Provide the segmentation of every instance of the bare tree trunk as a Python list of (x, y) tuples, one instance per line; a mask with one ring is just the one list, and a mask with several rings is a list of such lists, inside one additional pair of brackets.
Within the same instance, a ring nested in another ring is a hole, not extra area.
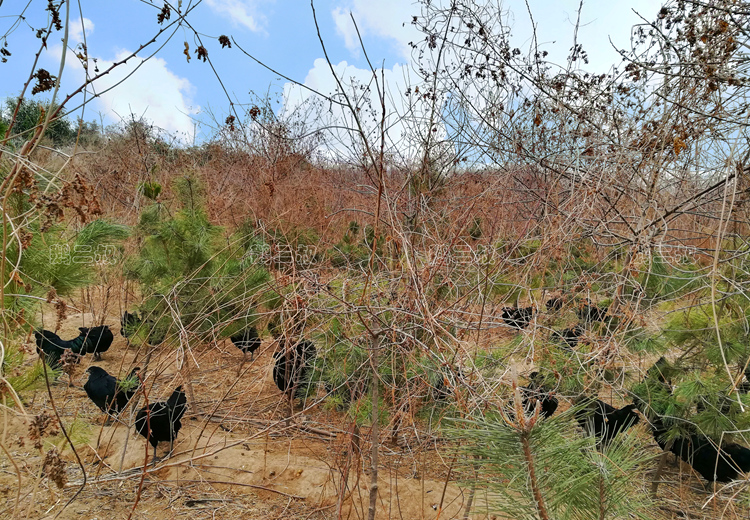
[(192, 379), (192, 373), (190, 365), (190, 356), (188, 351), (186, 347), (184, 357), (185, 355), (185, 361), (183, 367), (182, 374), (187, 391), (187, 395), (188, 401), (193, 406), (193, 412), (197, 412), (196, 402)]
[(549, 520), (549, 516), (541, 492), (536, 475), (535, 462), (532, 455), (529, 440), (529, 431), (524, 431), (521, 436), (521, 440), (524, 456), (526, 460), (529, 473), (530, 484), (532, 492), (536, 505), (540, 520)]
[[(467, 501), (464, 514), (463, 520), (468, 520), (471, 510), (473, 504), (473, 500), (475, 495), (478, 463), (476, 461), (473, 466), (473, 480), (469, 491), (469, 495)], [(476, 455), (474, 459), (477, 459)]]
[[(336, 510), (336, 519), (341, 520), (343, 506), (350, 488), (348, 481), (351, 468), (354, 465), (359, 466), (361, 460), (360, 439), (360, 430), (355, 421), (352, 421), (352, 425), (349, 429), (349, 445), (347, 459), (342, 474), (342, 478)], [(359, 472), (357, 475), (357, 482), (359, 479)]]
[(371, 342), (370, 357), (370, 362), (372, 373), (372, 386), (371, 390), (372, 410), (371, 415), (372, 419), (371, 434), (371, 468), (370, 475), (371, 479), (369, 499), (369, 503), (368, 520), (375, 520), (378, 489), (378, 465), (379, 443), (379, 395), (378, 391), (379, 383), (377, 375), (378, 363), (378, 351), (380, 340), (379, 335), (374, 335)]
[(475, 493), (476, 486), (475, 483), (472, 483), (466, 505), (464, 513), (463, 520), (469, 520), (469, 517)]
[(656, 498), (658, 487), (667, 458), (669, 452), (664, 451), (661, 456), (659, 460), (658, 466), (653, 479), (650, 490), (653, 498)]

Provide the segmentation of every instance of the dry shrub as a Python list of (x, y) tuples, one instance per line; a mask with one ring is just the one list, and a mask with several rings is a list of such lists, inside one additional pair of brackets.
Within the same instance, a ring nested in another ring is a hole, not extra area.
[[(346, 231), (350, 221), (355, 220), (363, 227), (374, 223), (372, 211), (376, 206), (377, 190), (367, 172), (358, 167), (315, 165), (300, 155), (293, 154), (273, 160), (216, 143), (183, 149), (132, 132), (111, 136), (97, 153), (76, 156), (70, 171), (78, 172), (97, 192), (105, 216), (134, 226), (144, 201), (138, 190), (139, 184), (146, 181), (160, 183), (163, 188), (160, 200), (168, 203), (172, 197), (171, 180), (187, 173), (197, 176), (206, 188), (209, 216), (214, 223), (233, 229), (246, 220), (284, 233), (301, 228), (315, 231), (326, 248), (336, 244)], [(515, 243), (527, 239), (542, 239), (547, 252), (560, 250), (562, 237), (568, 242), (588, 235), (601, 242), (613, 244), (616, 236), (628, 235), (628, 225), (612, 215), (625, 215), (632, 219), (641, 214), (642, 194), (630, 193), (625, 197), (617, 182), (621, 172), (600, 172), (600, 177), (611, 181), (598, 184), (595, 189), (584, 180), (575, 184), (540, 167), (529, 165), (508, 165), (502, 169), (487, 169), (483, 171), (456, 171), (444, 177), (439, 188), (424, 194), (410, 192), (410, 172), (391, 167), (384, 178), (385, 212), (398, 229), (406, 225), (407, 217), (423, 195), (430, 206), (421, 223), (440, 240), (450, 242), (466, 234), (475, 217), (481, 220), (482, 237), (477, 244), (501, 239)], [(700, 212), (674, 215), (663, 237), (665, 244), (694, 246), (706, 254), (700, 257), (705, 261), (714, 247), (720, 199), (700, 201)], [(698, 193), (699, 187), (682, 185), (682, 193)], [(617, 200), (617, 212), (613, 211), (612, 200)]]

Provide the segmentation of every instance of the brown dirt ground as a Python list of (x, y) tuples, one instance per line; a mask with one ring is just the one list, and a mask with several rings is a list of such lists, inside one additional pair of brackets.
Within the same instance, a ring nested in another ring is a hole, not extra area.
[[(62, 490), (42, 479), (35, 489), (41, 457), (27, 437), (28, 425), (7, 408), (5, 439), (22, 476), (20, 518), (109, 519), (133, 518), (154, 520), (185, 517), (193, 519), (311, 519), (336, 518), (342, 470), (349, 468), (348, 488), (340, 517), (347, 519), (366, 518), (370, 483), (368, 453), (360, 453), (351, 435), (351, 420), (319, 403), (302, 410), (298, 404), (293, 417), (287, 421), (288, 409), (271, 379), (273, 344), (266, 338), (254, 361), (243, 362), (241, 354), (228, 342), (202, 346), (189, 352), (190, 362), (178, 368), (185, 358), (172, 342), (156, 348), (146, 374), (145, 386), (150, 400), (165, 399), (176, 385), (183, 384), (188, 392), (189, 407), (171, 457), (151, 467), (151, 448), (131, 427), (134, 414), (131, 408), (112, 426), (103, 426), (103, 414), (88, 400), (82, 388), (92, 356), (85, 357), (73, 376), (74, 387), (68, 387), (65, 374), (51, 387), (56, 410), (71, 434), (86, 471), (86, 482), (70, 448), (63, 450), (68, 482)], [(452, 455), (438, 443), (407, 439), (398, 445), (383, 443), (380, 451), (378, 518), (408, 519), (462, 519), (468, 495), (452, 478), (446, 487)], [(687, 466), (668, 465), (659, 490), (660, 512), (668, 518), (708, 519), (727, 518), (748, 518), (748, 511), (738, 507), (733, 485), (723, 489), (714, 497)], [(119, 334), (119, 318), (111, 316), (105, 321), (115, 333), (115, 342), (97, 365), (116, 375), (125, 376), (136, 363), (144, 368), (145, 350), (130, 345)], [(19, 483), (13, 466), (4, 455), (0, 460), (0, 518), (11, 518)], [(53, 411), (45, 388), (22, 394), (28, 415)], [(59, 333), (63, 338), (76, 336), (78, 326), (93, 323), (91, 314), (70, 314)], [(495, 518), (482, 510), (487, 497), (477, 496), (472, 518)], [(37, 362), (32, 339), (27, 345), (26, 365)], [(62, 436), (45, 438), (45, 448), (64, 445)], [(157, 453), (165, 457), (169, 447), (162, 442)], [(362, 450), (369, 446), (363, 438)], [(643, 430), (645, 443), (650, 436)]]
[[(93, 360), (87, 355), (72, 377), (75, 387), (68, 387), (66, 374), (51, 386), (56, 409), (70, 431), (86, 470), (87, 482), (83, 487), (82, 473), (70, 448), (63, 451), (69, 481), (62, 491), (44, 481), (33, 494), (34, 473), (40, 466), (40, 456), (27, 438), (26, 422), (10, 415), (6, 439), (22, 472), (22, 518), (45, 518), (128, 518), (143, 479), (143, 488), (133, 518), (154, 519), (185, 515), (195, 518), (335, 518), (341, 480), (339, 468), (350, 466), (349, 487), (342, 510), (342, 518), (363, 518), (367, 513), (370, 479), (368, 473), (369, 458), (353, 448), (347, 417), (318, 404), (301, 411), (298, 403), (293, 418), (287, 421), (288, 407), (271, 379), (272, 341), (266, 340), (253, 361), (242, 362), (242, 355), (227, 341), (193, 350), (192, 377), (177, 368), (181, 353), (173, 346), (161, 345), (151, 359), (145, 382), (150, 401), (166, 398), (174, 387), (182, 383), (188, 392), (189, 407), (171, 457), (144, 471), (144, 461), (151, 463), (152, 449), (132, 428), (134, 412), (129, 408), (116, 424), (103, 426), (103, 414), (88, 400), (82, 387), (86, 378), (85, 369)], [(434, 518), (442, 498), (442, 518), (460, 518), (465, 500), (464, 492), (454, 484), (444, 485), (448, 467), (435, 453), (423, 452), (419, 459), (397, 446), (383, 446), (380, 457), (378, 518)], [(112, 374), (124, 376), (137, 364), (143, 368), (145, 351), (128, 344), (119, 333), (119, 319), (111, 316), (105, 321), (115, 333), (115, 343), (97, 364)], [(7, 504), (0, 509), (0, 518), (10, 515), (19, 483), (13, 467), (4, 456), (0, 465), (0, 495)], [(34, 415), (51, 408), (46, 390), (40, 389), (23, 395), (27, 414)], [(63, 338), (76, 336), (78, 326), (93, 323), (91, 314), (71, 314), (58, 332)], [(32, 339), (27, 345), (26, 364), (37, 362)], [(61, 436), (46, 438), (45, 448), (63, 444)], [(158, 446), (158, 455), (164, 457), (169, 450), (167, 443)], [(27, 515), (28, 495), (34, 494), (34, 503)], [(60, 513), (66, 503), (82, 487), (75, 500)], [(194, 395), (186, 388), (189, 377)]]

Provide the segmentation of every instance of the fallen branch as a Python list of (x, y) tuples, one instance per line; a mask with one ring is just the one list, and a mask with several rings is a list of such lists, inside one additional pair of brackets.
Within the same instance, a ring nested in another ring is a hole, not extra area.
[(194, 480), (184, 479), (171, 480), (160, 480), (159, 483), (170, 482), (182, 483), (185, 482), (197, 483), (216, 484), (223, 484), (233, 486), (238, 486), (254, 488), (279, 494), (293, 499), (304, 500), (307, 498), (305, 497), (290, 494), (270, 488), (258, 485), (235, 482), (211, 480), (207, 480), (203, 479), (199, 480)]

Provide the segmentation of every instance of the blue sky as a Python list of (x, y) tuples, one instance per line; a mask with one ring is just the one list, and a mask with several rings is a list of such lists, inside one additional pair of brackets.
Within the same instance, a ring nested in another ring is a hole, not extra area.
[[(216, 39), (223, 34), (233, 37), (241, 47), (285, 75), (329, 94), (335, 86), (316, 35), (310, 4), (307, 0), (204, 0), (199, 3), (182, 0), (182, 7), (195, 6), (188, 19), (200, 36), (224, 85), (234, 103), (250, 103), (251, 93), (291, 91), (285, 81), (251, 61), (238, 48), (222, 49)], [(198, 60), (194, 52), (197, 44), (191, 30), (174, 26), (141, 56), (146, 57), (164, 43), (154, 59), (146, 62), (127, 80), (86, 107), (85, 119), (113, 123), (133, 112), (189, 142), (195, 129), (199, 140), (211, 134), (210, 110), (222, 121), (230, 103), (210, 65)], [(365, 79), (370, 75), (348, 14), (352, 12), (363, 35), (369, 57), (377, 67), (382, 66), (394, 93), (402, 91), (411, 68), (409, 42), (423, 37), (410, 24), (411, 16), (419, 14), (419, 5), (407, 0), (316, 0), (315, 6), (322, 36), (331, 59), (343, 76)], [(71, 5), (69, 22), (70, 42), (61, 87), (61, 98), (82, 84), (85, 75), (73, 51), (82, 38), (83, 17), (89, 58), (97, 58), (99, 70), (133, 52), (161, 28), (155, 21), (163, 3), (131, 0), (81, 0)], [(608, 41), (628, 48), (631, 25), (641, 21), (633, 10), (652, 20), (662, 3), (657, 0), (635, 0), (620, 2), (598, 0), (584, 2), (578, 38), (589, 53), (592, 71), (605, 72), (619, 59)], [(0, 40), (12, 54), (6, 63), (0, 63), (0, 94), (3, 98), (19, 94), (40, 44), (33, 31), (47, 24), (46, 0), (4, 0), (0, 6)], [(563, 63), (571, 45), (579, 1), (563, 0), (528, 0), (540, 42), (556, 63)], [(514, 37), (518, 46), (528, 45), (532, 32), (525, 1), (511, 0), (501, 4), (511, 11)], [(56, 75), (60, 65), (62, 31), (53, 33), (37, 65)], [(93, 85), (99, 93), (124, 77), (123, 71), (132, 72), (141, 59), (134, 59), (126, 67)], [(187, 41), (192, 58), (188, 63), (183, 51)], [(293, 98), (302, 99), (308, 95), (298, 91)], [(165, 37), (174, 32), (170, 41)]]

